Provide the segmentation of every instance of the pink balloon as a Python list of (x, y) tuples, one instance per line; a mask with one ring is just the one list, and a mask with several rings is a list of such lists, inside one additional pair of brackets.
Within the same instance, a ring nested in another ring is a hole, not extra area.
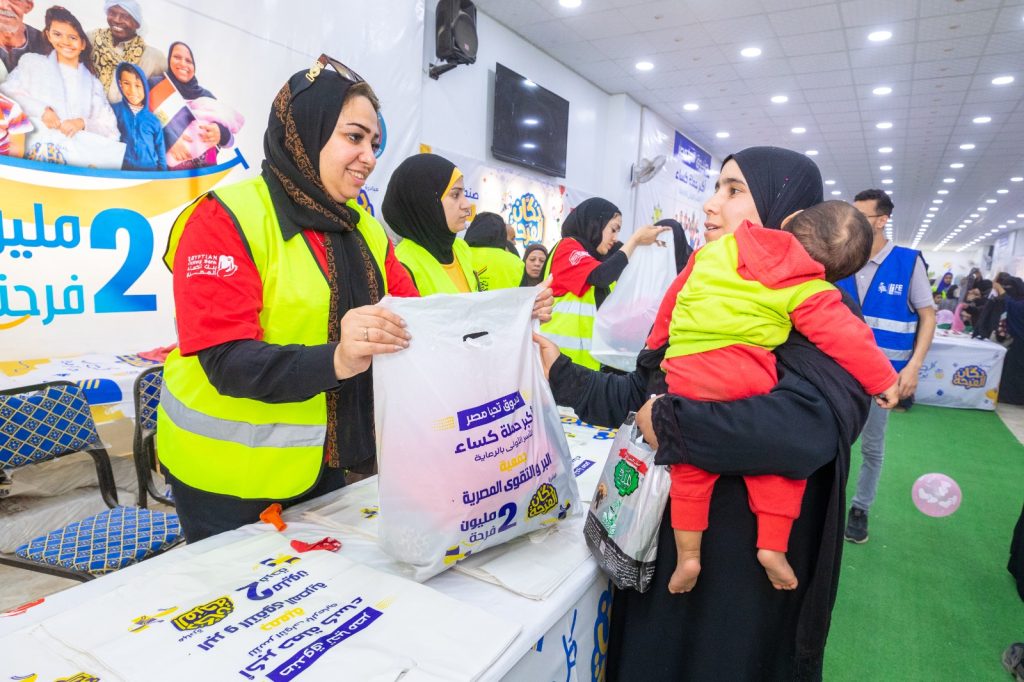
[(962, 500), (962, 493), (957, 483), (947, 475), (939, 473), (928, 473), (918, 478), (912, 485), (912, 498), (915, 505), (922, 513), (932, 517), (942, 517), (950, 515), (958, 509)]

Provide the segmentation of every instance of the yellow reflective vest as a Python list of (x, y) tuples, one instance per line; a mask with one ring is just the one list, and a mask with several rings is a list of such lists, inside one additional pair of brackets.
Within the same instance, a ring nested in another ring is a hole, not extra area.
[[(423, 247), (410, 239), (404, 238), (395, 249), (396, 258), (410, 271), (421, 297), (441, 293), (455, 294), (460, 293), (451, 279), (437, 260)], [(463, 239), (456, 238), (451, 248), (472, 292), (479, 291), (479, 286), (473, 268), (473, 260), (470, 248)]]
[[(222, 395), (211, 385), (196, 355), (182, 356), (176, 348), (167, 359), (164, 370), (164, 385), (158, 412), (157, 444), (160, 458), (179, 480), (196, 489), (248, 499), (291, 499), (304, 493), (316, 485), (324, 458), (327, 416), (326, 396), (321, 393), (305, 401), (273, 404)], [(230, 210), (258, 270), (263, 284), (263, 304), (259, 320), (266, 343), (316, 345), (328, 343), (329, 286), (306, 241), (297, 237), (284, 241), (265, 181), (259, 177), (213, 191), (211, 195)], [(362, 236), (387, 283), (385, 263), (389, 239), (380, 224), (353, 201), (347, 204), (359, 213), (358, 232)], [(172, 266), (178, 242), (190, 215), (205, 195), (185, 209), (173, 224), (165, 262)]]
[[(590, 286), (581, 298), (571, 292), (555, 297), (551, 320), (541, 325), (541, 333), (560, 347), (561, 352), (568, 356), (574, 363), (594, 369), (600, 369), (600, 363), (590, 355), (596, 306), (595, 287)], [(549, 275), (555, 252), (565, 241), (561, 240), (553, 248), (544, 268), (544, 279)]]
[(474, 271), (479, 281), (479, 287), (481, 291), (486, 291), (507, 288), (516, 288), (521, 284), (525, 270), (525, 263), (517, 256), (504, 249), (493, 247), (471, 247)]

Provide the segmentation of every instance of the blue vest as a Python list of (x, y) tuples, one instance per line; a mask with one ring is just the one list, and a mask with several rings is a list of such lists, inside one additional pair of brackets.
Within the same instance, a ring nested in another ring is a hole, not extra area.
[[(890, 360), (894, 369), (898, 372), (904, 368), (912, 356), (918, 323), (918, 313), (909, 306), (909, 300), (912, 276), (919, 255), (919, 251), (895, 246), (878, 268), (861, 304), (865, 321), (872, 329), (877, 345)], [(855, 300), (859, 300), (855, 274), (835, 284), (848, 292)]]

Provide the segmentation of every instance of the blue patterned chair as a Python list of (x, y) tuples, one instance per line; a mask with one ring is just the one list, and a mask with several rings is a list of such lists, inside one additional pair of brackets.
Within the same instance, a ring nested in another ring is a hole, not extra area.
[(177, 515), (143, 508), (119, 506), (109, 457), (98, 436), (89, 406), (79, 387), (68, 382), (55, 382), (0, 391), (0, 469), (8, 472), (24, 466), (58, 458), (79, 451), (87, 452), (95, 462), (101, 497), (110, 509), (39, 536), (17, 548), (14, 556), (0, 557), (1, 563), (83, 581), (123, 568), (166, 550), (178, 543), (182, 537)]
[(136, 378), (133, 391), (135, 412), (135, 425), (133, 443), (133, 453), (138, 480), (137, 506), (147, 508), (147, 495), (157, 501), (173, 507), (174, 502), (167, 494), (158, 490), (152, 474), (157, 465), (155, 438), (157, 423), (157, 408), (159, 404), (162, 387), (162, 366), (156, 366), (146, 370)]

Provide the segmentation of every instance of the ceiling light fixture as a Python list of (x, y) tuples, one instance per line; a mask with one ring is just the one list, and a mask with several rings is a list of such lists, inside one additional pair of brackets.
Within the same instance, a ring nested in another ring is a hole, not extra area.
[(944, 177), (943, 182), (948, 184), (955, 183), (957, 179), (953, 178), (945, 178)]
[(937, 191), (937, 194), (942, 195), (948, 195), (949, 193), (949, 191), (944, 189), (941, 189)]
[(580, 6), (583, 0), (559, 0), (559, 4), (564, 7), (569, 8), (576, 8)]
[(990, 116), (979, 116), (972, 119), (972, 122), (976, 124), (983, 124), (988, 123), (992, 120)]
[(876, 128), (884, 130), (892, 128), (893, 126), (892, 122), (883, 121), (876, 124)]
[(826, 185), (833, 185), (837, 182), (833, 179), (828, 179), (824, 181), (825, 186)]
[(814, 149), (810, 149), (805, 151), (805, 155), (810, 156), (815, 156), (819, 154), (818, 150)]
[(760, 56), (762, 52), (761, 48), (752, 46), (744, 48), (740, 51), (741, 56), (748, 58), (754, 58)]
[(892, 184), (893, 182), (893, 180), (888, 178), (881, 180), (882, 184)]
[(887, 40), (892, 37), (892, 32), (884, 30), (876, 31), (871, 33), (867, 36), (869, 41), (876, 42), (882, 42)]
[(834, 196), (838, 196), (841, 195), (842, 192), (838, 190), (834, 190), (830, 193)]
[(877, 96), (882, 96), (886, 95), (891, 94), (893, 88), (886, 86), (880, 86), (873, 89), (872, 93)]
[(716, 132), (716, 137), (720, 139), (724, 139), (730, 137), (730, 133), (725, 131), (718, 131), (720, 132)]
[(696, 103), (691, 102), (689, 103), (685, 103), (682, 108), (686, 111), (697, 111), (701, 107)]
[(1014, 77), (1009, 75), (1004, 75), (992, 79), (991, 83), (994, 85), (1006, 85), (1014, 82)]
[(952, 169), (960, 169), (964, 167), (964, 163), (955, 162), (957, 163), (953, 163), (948, 166)]
[(1007, 189), (998, 189), (997, 192), (997, 194), (1006, 194), (1010, 191)]
[(881, 147), (878, 149), (879, 153), (888, 154), (886, 153), (890, 153), (893, 151), (893, 147), (889, 147), (885, 146), (887, 147)]
[(788, 102), (788, 96), (784, 95), (776, 95), (771, 97), (771, 102), (776, 104), (780, 104)]
[(967, 143), (959, 145), (959, 149), (964, 150), (972, 150), (976, 147), (973, 143)]
[(795, 127), (791, 128), (791, 132), (795, 134), (802, 134), (806, 132), (806, 128), (797, 126), (798, 127)]
[(1010, 180), (1012, 182), (1020, 182), (1024, 181), (1024, 177), (1016, 176), (1015, 177), (1011, 177)]
[(635, 64), (635, 68), (639, 71), (645, 72), (650, 71), (654, 68), (654, 63), (647, 61), (640, 61)]
[(944, 200), (940, 199), (935, 199), (931, 201), (934, 204), (942, 204)]

